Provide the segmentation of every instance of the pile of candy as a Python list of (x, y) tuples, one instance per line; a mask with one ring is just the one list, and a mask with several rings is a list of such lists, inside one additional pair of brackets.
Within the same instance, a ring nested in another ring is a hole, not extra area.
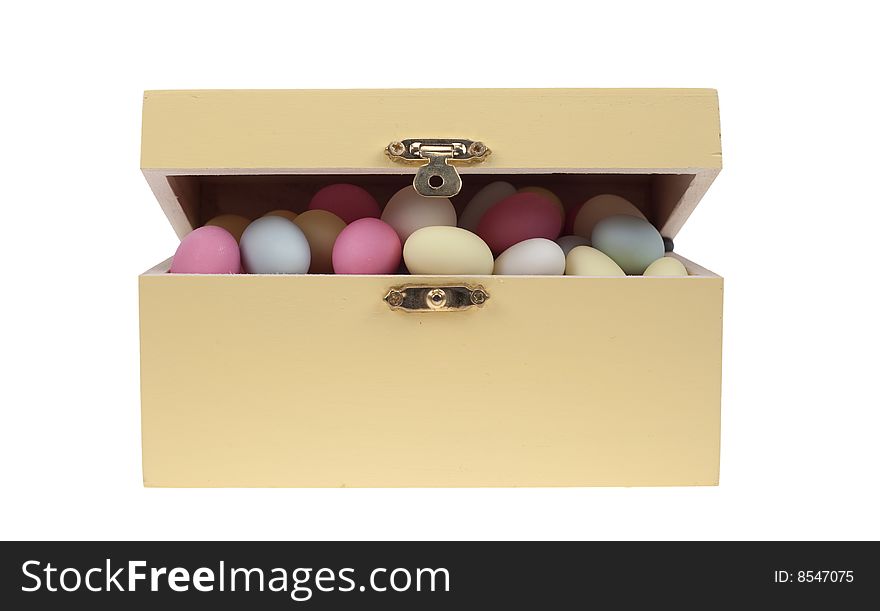
[(629, 275), (688, 276), (680, 260), (665, 255), (664, 239), (634, 204), (615, 194), (596, 195), (567, 213), (556, 194), (539, 186), (516, 189), (509, 182), (499, 181), (488, 184), (475, 194), (459, 216), (450, 199), (423, 197), (410, 185), (397, 192), (382, 209), (370, 193), (356, 184), (335, 184), (324, 187), (313, 196), (306, 211), (300, 214), (279, 209), (254, 220), (231, 214), (219, 215), (181, 240), (170, 269), (171, 273), (224, 274), (234, 273), (273, 274), (327, 274), (528, 275), (620, 276)]

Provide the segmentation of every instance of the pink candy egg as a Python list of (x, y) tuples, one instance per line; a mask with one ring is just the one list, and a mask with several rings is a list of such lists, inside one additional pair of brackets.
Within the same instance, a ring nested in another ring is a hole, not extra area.
[(533, 238), (545, 238), (553, 241), (558, 237), (562, 228), (562, 220), (558, 205), (540, 194), (529, 192), (519, 192), (502, 200), (487, 211), (480, 220), (476, 232), (489, 246), (493, 253), (497, 255), (516, 243)]
[(352, 184), (341, 183), (326, 186), (318, 191), (312, 198), (309, 204), (309, 210), (319, 209), (328, 211), (338, 216), (347, 224), (362, 218), (379, 218), (381, 213), (379, 205), (373, 196), (363, 188)]
[(207, 274), (230, 274), (241, 273), (241, 260), (238, 242), (230, 232), (220, 227), (214, 226), (204, 226), (194, 230), (183, 238), (174, 256), (170, 269), (170, 273)]
[(401, 242), (395, 229), (381, 220), (373, 218), (362, 218), (349, 224), (339, 234), (332, 249), (332, 263), (334, 272), (338, 274), (396, 274), (401, 262), (402, 248)]

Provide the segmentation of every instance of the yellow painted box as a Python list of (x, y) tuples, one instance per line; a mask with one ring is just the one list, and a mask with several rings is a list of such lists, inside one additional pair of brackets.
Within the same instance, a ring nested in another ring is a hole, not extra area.
[[(168, 274), (169, 260), (140, 275), (143, 477), (147, 487), (394, 487), (714, 485), (718, 483), (723, 279), (683, 257), (689, 277), (468, 276), (216, 275)], [(180, 237), (218, 213), (235, 213), (255, 218), (275, 208), (304, 209), (316, 188), (342, 180), (368, 186), (380, 202), (411, 181), (418, 166), (399, 164), (384, 151), (389, 142), (413, 138), (467, 138), (484, 142), (492, 151), (483, 163), (458, 166), (464, 184), (458, 202), (499, 176), (517, 186), (552, 187), (569, 206), (598, 193), (618, 193), (636, 204), (665, 236), (673, 238), (722, 167), (717, 92), (704, 89), (491, 89), (487, 90), (364, 90), (148, 91), (144, 96), (141, 162), (144, 176)], [(388, 306), (388, 290), (411, 285), (431, 287), (482, 286), (491, 297), (483, 304), (458, 311), (405, 312)]]

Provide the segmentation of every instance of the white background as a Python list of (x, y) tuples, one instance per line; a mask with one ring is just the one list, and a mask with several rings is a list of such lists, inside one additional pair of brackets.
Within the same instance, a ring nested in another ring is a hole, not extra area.
[[(723, 538), (879, 538), (878, 511), (878, 277), (880, 273), (880, 222), (876, 21), (857, 9), (867, 3), (789, 3), (729, 3), (722, 10), (707, 2), (354, 2), (151, 2), (16, 2), (5, 6), (2, 27), (0, 244), (3, 262), (0, 397), (0, 535), (4, 538), (430, 538)], [(138, 170), (142, 90), (165, 88), (406, 87), (567, 86), (714, 87), (720, 91), (725, 169), (677, 239), (676, 250), (726, 277), (722, 467), (720, 487), (691, 489), (263, 490), (144, 490), (140, 472), (137, 274), (172, 254), (178, 242)]]

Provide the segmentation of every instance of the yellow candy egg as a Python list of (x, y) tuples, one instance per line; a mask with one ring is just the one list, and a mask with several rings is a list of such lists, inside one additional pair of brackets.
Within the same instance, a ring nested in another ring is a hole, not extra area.
[(688, 272), (682, 263), (674, 257), (664, 256), (651, 263), (645, 270), (643, 276), (689, 276)]
[(403, 249), (403, 257), (407, 268), (411, 274), (446, 275), (487, 275), (493, 273), (494, 259), (490, 248), (479, 236), (462, 228), (447, 226), (429, 226), (415, 231), (407, 239)]
[(600, 251), (589, 246), (579, 246), (572, 249), (566, 257), (565, 275), (580, 276), (625, 276), (624, 271), (609, 257)]

